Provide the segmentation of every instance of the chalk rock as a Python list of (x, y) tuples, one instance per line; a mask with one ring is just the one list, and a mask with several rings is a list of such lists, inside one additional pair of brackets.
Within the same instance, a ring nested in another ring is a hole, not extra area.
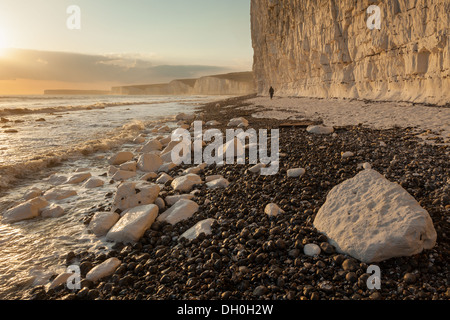
[(86, 276), (86, 280), (93, 281), (91, 282), (96, 282), (104, 278), (112, 275), (120, 265), (121, 263), (120, 259), (114, 258), (110, 258), (99, 265), (90, 270)]
[(118, 171), (120, 170), (115, 166), (111, 165), (110, 167), (109, 165), (108, 172), (108, 176), (112, 176)]
[(180, 200), (184, 199), (185, 200), (192, 200), (194, 197), (194, 195), (190, 194), (182, 194), (184, 195), (167, 196), (165, 199), (165, 203), (166, 201), (167, 205), (172, 206), (177, 202)]
[(308, 256), (316, 256), (320, 254), (321, 252), (321, 250), (319, 246), (315, 244), (308, 244), (304, 246), (304, 254)]
[(368, 169), (361, 172), (353, 178), (346, 181), (332, 189), (328, 195), (325, 203), (317, 214), (314, 224), (318, 231), (326, 235), (331, 243), (340, 253), (344, 253), (366, 263), (383, 261), (395, 257), (416, 255), (424, 250), (433, 248), (436, 242), (436, 234), (431, 217), (426, 210), (422, 208), (412, 196), (398, 184), (392, 183), (376, 171)]
[(189, 240), (193, 240), (197, 238), (203, 232), (206, 236), (211, 235), (212, 231), (211, 228), (214, 223), (217, 220), (213, 219), (207, 219), (198, 223), (193, 227), (188, 230), (180, 236), (180, 239), (185, 238)]
[(372, 165), (369, 163), (365, 163), (362, 165), (363, 169), (368, 170), (372, 169)]
[(250, 168), (249, 169), (250, 172), (255, 173), (260, 173), (261, 169), (266, 167), (266, 165), (262, 163), (260, 163)]
[(169, 163), (164, 163), (158, 170), (158, 172), (163, 172), (167, 173), (173, 169), (177, 167), (177, 165), (172, 162), (167, 162)]
[(312, 134), (323, 135), (328, 135), (333, 133), (334, 132), (334, 128), (333, 127), (329, 127), (318, 125), (320, 126), (310, 126), (307, 128), (307, 132)]
[(113, 212), (97, 212), (93, 217), (88, 227), (88, 229), (94, 233), (95, 235), (100, 237), (106, 235), (111, 228), (115, 225), (120, 218), (120, 214)]
[(198, 211), (199, 205), (193, 201), (189, 200), (180, 200), (158, 217), (158, 221), (164, 221), (173, 225), (177, 224), (177, 223), (190, 218)]
[(158, 176), (158, 174), (153, 172), (148, 173), (144, 174), (141, 178), (141, 180), (147, 181), (152, 179), (156, 179)]
[(208, 176), (205, 178), (205, 182), (209, 182), (220, 179), (225, 178), (221, 175), (211, 175), (213, 176)]
[(132, 160), (134, 156), (133, 153), (129, 152), (120, 152), (116, 154), (109, 159), (109, 164), (114, 165), (120, 165), (127, 162)]
[(6, 211), (3, 217), (3, 223), (13, 223), (21, 221), (35, 218), (39, 216), (41, 210), (45, 208), (49, 204), (43, 197), (39, 197), (27, 201), (21, 204)]
[(201, 184), (203, 183), (199, 175), (193, 174), (187, 174), (189, 175), (179, 177), (173, 180), (171, 185), (174, 190), (176, 191), (185, 192), (190, 192), (192, 189), (194, 185)]
[(130, 171), (135, 172), (137, 169), (137, 165), (136, 161), (130, 161), (125, 163), (121, 165), (120, 165), (118, 169), (121, 170), (126, 171)]
[(90, 178), (92, 176), (91, 173), (82, 172), (74, 175), (73, 175), (67, 179), (66, 184), (78, 184), (83, 182)]
[(41, 214), (42, 217), (45, 218), (57, 218), (63, 216), (65, 213), (64, 209), (60, 206), (56, 204), (52, 204), (42, 209)]
[(290, 178), (298, 178), (303, 176), (306, 172), (306, 170), (302, 168), (298, 168), (294, 169), (291, 169), (287, 170), (287, 176)]
[(277, 204), (271, 203), (265, 207), (265, 214), (266, 214), (271, 217), (275, 217), (281, 214), (285, 213)]
[(156, 183), (160, 184), (164, 184), (168, 182), (173, 180), (173, 178), (169, 175), (166, 173), (162, 173), (158, 179), (157, 178)]
[(103, 186), (105, 182), (104, 181), (103, 179), (96, 177), (92, 177), (84, 183), (83, 187), (88, 188), (86, 189), (90, 189), (97, 188)]
[(54, 186), (61, 185), (65, 183), (66, 183), (67, 179), (68, 179), (67, 176), (57, 174), (53, 174), (48, 178), (44, 180), (48, 182), (48, 183), (54, 185)]
[(48, 288), (49, 289), (54, 289), (59, 286), (63, 284), (66, 284), (68, 279), (74, 274), (72, 273), (67, 272), (65, 273), (59, 274), (51, 283)]
[(23, 199), (27, 201), (33, 199), (42, 195), (42, 190), (38, 188), (32, 188), (24, 194)]
[(238, 127), (242, 128), (243, 127), (248, 127), (249, 125), (249, 121), (242, 117), (239, 118), (235, 118), (230, 120), (228, 124), (229, 127)]
[(77, 193), (75, 190), (63, 189), (58, 188), (56, 189), (52, 189), (44, 193), (43, 197), (47, 200), (50, 201), (54, 200), (55, 201), (63, 200), (77, 195)]
[(210, 189), (225, 188), (229, 186), (229, 184), (230, 184), (228, 180), (224, 178), (219, 178), (221, 179), (218, 179), (211, 181), (206, 184), (209, 190)]
[(118, 170), (112, 177), (112, 179), (116, 181), (124, 181), (133, 178), (137, 175), (136, 172), (130, 171)]
[(158, 185), (144, 182), (123, 182), (118, 188), (113, 200), (113, 204), (112, 211), (114, 212), (118, 209), (122, 211), (135, 207), (143, 205), (153, 204), (158, 196), (160, 189)]
[(107, 239), (117, 242), (128, 243), (137, 242), (151, 226), (158, 216), (159, 208), (153, 204), (133, 208), (125, 211), (123, 217), (111, 228), (107, 234)]
[(140, 171), (149, 172), (157, 172), (159, 168), (163, 165), (163, 160), (159, 156), (155, 154), (150, 154), (148, 153), (141, 156), (138, 161), (138, 168)]
[(144, 145), (141, 151), (144, 153), (149, 153), (155, 151), (161, 151), (163, 147), (163, 146), (159, 140), (155, 139), (154, 139), (150, 141), (145, 145)]
[(211, 121), (210, 121), (206, 123), (206, 126), (217, 126), (221, 125), (221, 123), (215, 120)]

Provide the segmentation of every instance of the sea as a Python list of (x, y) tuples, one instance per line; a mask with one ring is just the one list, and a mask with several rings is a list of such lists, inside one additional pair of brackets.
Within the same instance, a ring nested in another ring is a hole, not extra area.
[[(108, 171), (107, 159), (119, 150), (136, 151), (137, 145), (132, 141), (140, 135), (150, 138), (154, 135), (149, 128), (159, 123), (169, 123), (175, 127), (174, 117), (180, 113), (193, 113), (199, 105), (227, 98), (220, 96), (43, 96), (0, 96), (0, 218), (6, 210), (24, 202), (23, 195), (36, 186), (44, 192), (56, 187), (48, 180), (52, 175), (69, 176), (86, 169), (94, 176), (102, 176)], [(102, 204), (106, 194), (114, 192), (117, 186), (109, 183), (106, 177), (104, 187), (93, 189), (86, 189), (79, 185), (69, 187), (77, 192), (77, 196), (57, 202), (65, 210), (65, 215), (58, 218), (41, 218), (10, 224), (3, 223), (0, 219), (0, 299), (6, 300), (27, 298), (24, 294), (34, 287), (48, 285), (51, 278), (65, 271), (65, 258), (68, 252), (90, 251), (94, 253), (107, 252), (112, 244), (89, 233), (83, 220), (87, 212)]]

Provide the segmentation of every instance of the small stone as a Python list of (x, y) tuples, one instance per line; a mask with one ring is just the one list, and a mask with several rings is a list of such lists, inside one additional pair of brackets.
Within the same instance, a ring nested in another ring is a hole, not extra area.
[(347, 281), (353, 283), (357, 282), (358, 278), (356, 273), (354, 272), (349, 272), (348, 274), (347, 272), (346, 279)]
[(416, 275), (411, 273), (406, 273), (404, 277), (404, 281), (408, 284), (414, 284), (417, 280), (417, 279)]
[(260, 297), (266, 294), (268, 291), (267, 287), (263, 286), (259, 286), (253, 291), (253, 295), (257, 297)]
[(368, 297), (372, 300), (381, 300), (382, 298), (381, 294), (379, 292), (375, 292), (373, 293)]
[(342, 264), (342, 268), (346, 271), (355, 271), (357, 268), (358, 267), (355, 261), (356, 260), (350, 259), (346, 259)]
[(321, 252), (321, 250), (319, 246), (315, 244), (307, 244), (306, 246), (305, 244), (304, 251), (305, 255), (312, 256), (316, 256), (320, 254)]
[(335, 251), (334, 247), (330, 244), (328, 242), (325, 242), (321, 243), (320, 247), (323, 252), (327, 254), (333, 254)]

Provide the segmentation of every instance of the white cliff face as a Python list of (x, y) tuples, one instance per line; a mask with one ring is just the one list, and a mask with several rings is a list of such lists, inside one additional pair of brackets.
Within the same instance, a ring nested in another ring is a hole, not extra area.
[[(276, 94), (286, 96), (302, 96), (326, 98), (349, 98), (416, 102), (438, 104), (442, 105), (450, 102), (450, 2), (446, 0), (401, 0), (383, 1), (288, 0), (251, 0), (252, 37), (254, 50), (254, 70), (258, 94), (268, 95), (270, 85), (276, 89)], [(366, 10), (372, 5), (378, 5), (381, 12), (381, 30), (369, 29), (366, 22), (374, 16)]]

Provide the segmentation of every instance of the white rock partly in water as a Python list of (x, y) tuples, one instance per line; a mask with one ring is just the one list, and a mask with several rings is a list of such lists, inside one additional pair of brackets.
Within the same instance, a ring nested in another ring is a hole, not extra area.
[(51, 201), (57, 201), (66, 199), (77, 195), (77, 192), (74, 190), (56, 188), (58, 189), (52, 189), (45, 192), (43, 196), (46, 200)]
[(150, 205), (140, 206), (128, 210), (123, 213), (123, 217), (111, 228), (107, 234), (106, 238), (115, 242), (128, 243), (134, 243), (138, 241), (151, 226), (155, 221), (159, 212), (158, 206), (152, 204)]
[(338, 252), (347, 254), (365, 263), (378, 262), (396, 257), (416, 255), (426, 249), (434, 248), (437, 236), (430, 216), (407, 191), (397, 184), (389, 181), (376, 171), (368, 169), (361, 172), (353, 178), (346, 181), (332, 189), (328, 195), (325, 203), (319, 211), (314, 222), (316, 229), (327, 236), (330, 243), (336, 248)]
[(82, 172), (73, 175), (67, 179), (66, 184), (78, 184), (83, 182), (87, 180), (92, 177), (91, 173), (87, 172)]
[(141, 152), (145, 153), (149, 153), (155, 151), (161, 151), (163, 147), (162, 143), (158, 140), (156, 139), (154, 139), (150, 141), (145, 145), (144, 145), (141, 151)]
[(37, 197), (40, 197), (42, 194), (42, 190), (38, 188), (32, 188), (24, 194), (23, 199), (27, 201)]
[(194, 185), (202, 184), (203, 182), (200, 176), (199, 176), (195, 174), (187, 174), (189, 175), (182, 176), (177, 178), (173, 180), (171, 185), (172, 187), (175, 191), (186, 192), (190, 192), (192, 189)]
[(47, 200), (41, 197), (37, 197), (27, 201), (21, 204), (6, 211), (1, 222), (6, 223), (13, 223), (21, 221), (26, 220), (37, 218), (40, 214), (41, 210), (48, 206)]
[(211, 235), (212, 231), (211, 228), (214, 223), (217, 220), (213, 219), (207, 219), (202, 221), (201, 221), (181, 235), (180, 238), (185, 238), (189, 240), (193, 240), (197, 238), (200, 234), (204, 233), (206, 236)]
[(287, 170), (287, 176), (290, 178), (298, 178), (303, 176), (306, 172), (306, 170), (302, 168), (294, 168), (296, 169), (291, 169)]
[(135, 172), (137, 169), (137, 162), (135, 161), (129, 161), (125, 163), (120, 165), (118, 169), (121, 170), (126, 171), (130, 171)]
[(138, 161), (138, 168), (140, 171), (147, 172), (157, 172), (159, 168), (163, 165), (163, 161), (160, 156), (159, 156), (155, 154), (150, 154), (148, 153), (141, 156)]
[(265, 213), (266, 214), (271, 217), (275, 217), (281, 214), (285, 213), (278, 205), (274, 203), (271, 203), (266, 206), (264, 211)]
[(120, 218), (120, 214), (113, 212), (97, 212), (93, 217), (88, 227), (88, 230), (92, 231), (95, 235), (100, 237), (106, 235), (111, 228), (115, 225)]
[(198, 211), (199, 205), (193, 201), (189, 200), (180, 200), (170, 208), (168, 209), (162, 214), (158, 217), (158, 221), (164, 221), (173, 225), (177, 224), (177, 223), (190, 218)]
[(121, 264), (120, 260), (116, 258), (110, 258), (99, 265), (90, 270), (86, 276), (86, 280), (93, 281), (91, 282), (96, 282), (104, 278), (112, 275)]
[(334, 128), (332, 127), (328, 127), (320, 125), (316, 126), (310, 126), (307, 128), (307, 132), (313, 134), (324, 135), (328, 135), (333, 133), (334, 132)]
[(74, 274), (72, 273), (66, 272), (58, 275), (51, 283), (48, 288), (49, 289), (54, 289), (59, 286), (63, 284), (66, 284), (68, 279)]
[(103, 179), (96, 177), (92, 177), (84, 183), (83, 187), (88, 188), (86, 189), (90, 189), (97, 188), (103, 186), (105, 182), (104, 181)]
[(160, 187), (158, 185), (145, 182), (123, 182), (118, 188), (113, 200), (113, 204), (112, 211), (115, 212), (118, 208), (122, 211), (135, 207), (143, 205), (153, 204), (157, 197), (160, 191)]
[(316, 256), (320, 254), (321, 253), (321, 249), (318, 245), (314, 244), (308, 244), (304, 246), (304, 254), (308, 256)]
[(114, 165), (120, 165), (127, 162), (132, 160), (134, 156), (133, 153), (129, 152), (120, 152), (116, 154), (109, 159), (109, 164)]
[(46, 218), (58, 218), (64, 215), (65, 215), (65, 213), (64, 209), (60, 206), (56, 204), (52, 204), (42, 209), (41, 213), (41, 217)]
[(208, 189), (212, 189), (225, 188), (229, 186), (230, 182), (226, 179), (225, 178), (221, 178), (219, 179), (218, 179), (211, 181), (207, 183), (206, 184), (208, 188)]

